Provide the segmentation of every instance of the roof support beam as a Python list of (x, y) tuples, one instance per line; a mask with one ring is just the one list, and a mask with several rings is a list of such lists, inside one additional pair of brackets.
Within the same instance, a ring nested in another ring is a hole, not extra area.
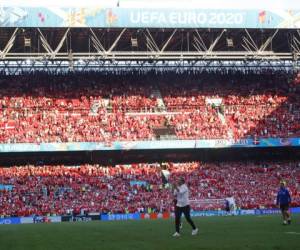
[(115, 47), (118, 43), (123, 34), (126, 30), (126, 28), (124, 28), (120, 33), (119, 35), (111, 46), (106, 53), (110, 53)]
[(273, 40), (273, 39), (276, 35), (278, 33), (278, 29), (277, 29), (272, 36), (269, 37), (265, 42), (266, 43), (263, 43), (258, 51), (261, 52), (265, 51), (268, 46), (270, 45)]
[(63, 44), (65, 41), (70, 30), (70, 28), (68, 28), (65, 33), (58, 45), (54, 52), (54, 58), (55, 56), (60, 50), (63, 45)]
[(195, 31), (197, 35), (198, 36), (194, 36), (194, 41), (193, 45), (197, 50), (197, 51), (201, 52), (199, 51), (207, 51), (208, 49), (205, 44), (203, 40), (201, 35), (199, 34), (198, 30), (195, 30)]
[(242, 41), (243, 41), (242, 46), (250, 55), (250, 57), (258, 58), (263, 59), (271, 59), (276, 60), (274, 59), (279, 59), (273, 51), (269, 51), (268, 53), (268, 57), (266, 58), (263, 57), (265, 56), (262, 56), (268, 47), (272, 42), (274, 38), (277, 34), (278, 33), (278, 29), (276, 29), (274, 33), (270, 36), (268, 38), (259, 48), (250, 34), (246, 28), (245, 31), (248, 37), (243, 36)]
[(4, 59), (11, 49), (13, 47), (15, 40), (18, 30), (18, 28), (16, 28), (11, 36), (4, 49), (3, 50), (2, 52), (0, 49), (0, 58), (3, 59)]
[(164, 52), (164, 51), (173, 37), (177, 30), (178, 29), (174, 29), (174, 30), (169, 38), (165, 43), (160, 51), (160, 53)]
[(208, 53), (212, 52), (218, 42), (222, 36), (225, 31), (225, 29), (223, 29), (221, 33), (219, 35), (210, 46), (207, 51)]
[(55, 50), (52, 49), (47, 40), (44, 36), (40, 29), (38, 27), (38, 31), (40, 35), (40, 39), (42, 43), (42, 45), (47, 52), (51, 59), (55, 59), (62, 46), (66, 39), (69, 32), (70, 28), (68, 28), (63, 36)]
[(47, 40), (44, 36), (40, 29), (38, 27), (37, 29), (40, 35), (39, 37), (42, 43), (42, 45), (46, 51), (47, 51), (49, 55), (53, 54), (53, 51)]
[(297, 30), (298, 37), (297, 39), (297, 36), (294, 35), (292, 39), (291, 46), (293, 50), (294, 53), (298, 53), (299, 55), (300, 51), (300, 30)]
[(90, 28), (91, 36), (92, 43), (94, 47), (100, 55), (101, 54), (102, 54), (106, 52), (106, 51), (104, 47), (100, 41), (97, 36), (92, 29), (93, 28)]
[(147, 44), (146, 45), (149, 50), (153, 52), (155, 52), (156, 50), (156, 52), (160, 51), (160, 50), (153, 37), (150, 32), (148, 28), (146, 30), (148, 35), (145, 34)]
[(259, 49), (255, 42), (250, 34), (247, 29), (245, 29), (246, 35), (247, 33), (248, 38), (244, 36), (243, 35), (242, 42), (243, 40), (244, 44), (242, 44), (242, 46), (246, 51), (250, 52), (254, 51), (258, 51)]

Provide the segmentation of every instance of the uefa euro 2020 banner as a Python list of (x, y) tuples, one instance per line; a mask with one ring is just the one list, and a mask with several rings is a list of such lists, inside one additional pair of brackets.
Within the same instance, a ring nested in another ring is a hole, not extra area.
[(141, 27), (156, 28), (290, 28), (300, 28), (300, 0), (294, 0), (197, 0), (127, 0), (58, 0), (0, 0), (0, 27), (101, 27), (105, 28), (114, 27), (137, 28)]

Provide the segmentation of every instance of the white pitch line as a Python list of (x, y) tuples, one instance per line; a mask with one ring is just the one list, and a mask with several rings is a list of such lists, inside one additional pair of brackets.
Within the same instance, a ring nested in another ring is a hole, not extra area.
[(284, 232), (287, 234), (293, 234), (300, 235), (300, 232)]

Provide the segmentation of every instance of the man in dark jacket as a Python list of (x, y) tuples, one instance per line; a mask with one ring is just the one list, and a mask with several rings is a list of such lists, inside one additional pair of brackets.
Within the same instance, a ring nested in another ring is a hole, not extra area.
[(280, 184), (280, 188), (277, 195), (277, 205), (280, 207), (283, 219), (283, 223), (284, 225), (291, 224), (291, 216), (289, 211), (289, 207), (291, 202), (291, 197), (289, 192), (287, 188), (286, 189), (286, 185), (285, 181), (281, 181)]

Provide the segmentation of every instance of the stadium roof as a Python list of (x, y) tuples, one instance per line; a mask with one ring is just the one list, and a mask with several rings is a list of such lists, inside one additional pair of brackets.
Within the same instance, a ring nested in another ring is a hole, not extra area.
[(210, 66), (211, 62), (227, 65), (257, 63), (258, 66), (266, 62), (272, 66), (277, 65), (285, 66), (290, 65), (294, 66), (299, 64), (300, 52), (300, 31), (296, 29), (300, 26), (300, 2), (292, 0), (251, 0), (227, 0), (225, 5), (223, 0), (163, 0), (113, 0), (109, 1), (103, 0), (96, 1), (90, 0), (51, 0), (2, 0), (0, 4), (0, 69), (14, 67), (47, 67), (51, 64), (62, 66), (67, 65), (71, 68), (79, 64), (85, 68), (109, 65), (142, 66), (148, 63), (165, 66), (179, 64)]
[(65, 60), (114, 60), (118, 61), (137, 60), (242, 60), (286, 60), (297, 61), (300, 55), (300, 30), (260, 29), (151, 29), (145, 28), (141, 29), (82, 28), (0, 28), (0, 60)]

